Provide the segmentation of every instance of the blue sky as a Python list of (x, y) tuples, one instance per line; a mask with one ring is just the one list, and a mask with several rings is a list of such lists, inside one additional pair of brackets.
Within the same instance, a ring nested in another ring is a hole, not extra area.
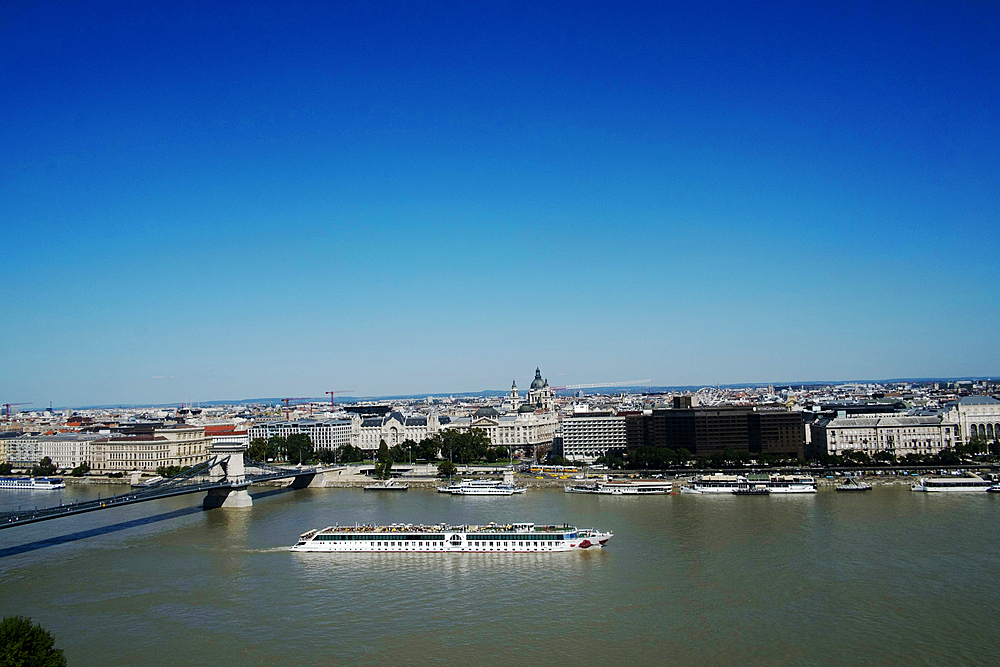
[(537, 365), (554, 385), (650, 378), (661, 385), (1000, 374), (997, 262), (1000, 199), (1000, 9), (989, 3), (613, 3), (390, 3), (14, 2), (0, 8), (0, 228), (4, 321), (0, 352), (0, 402), (67, 405), (201, 401), (269, 396), (321, 396), (326, 390), (353, 389), (360, 395), (475, 391), (527, 385)]

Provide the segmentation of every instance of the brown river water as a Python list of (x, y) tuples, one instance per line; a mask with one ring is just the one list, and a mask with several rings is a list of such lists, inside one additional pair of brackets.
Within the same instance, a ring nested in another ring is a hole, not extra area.
[[(599, 663), (653, 665), (997, 665), (1000, 553), (1000, 494), (916, 494), (900, 484), (853, 495), (822, 489), (817, 495), (756, 497), (679, 495), (637, 498), (568, 494), (558, 489), (534, 489), (515, 497), (455, 497), (423, 489), (381, 495), (356, 489), (254, 490), (255, 505), (247, 510), (200, 510), (200, 496), (186, 496), (0, 530), (0, 615), (26, 614), (52, 632), (72, 665), (329, 665), (352, 664), (463, 665)], [(302, 531), (337, 523), (484, 523), (489, 521), (555, 523), (612, 530), (616, 534), (604, 550), (542, 554), (309, 554), (288, 551)], [(5, 491), (0, 497), (0, 511), (122, 492), (124, 488), (80, 485), (57, 492)]]

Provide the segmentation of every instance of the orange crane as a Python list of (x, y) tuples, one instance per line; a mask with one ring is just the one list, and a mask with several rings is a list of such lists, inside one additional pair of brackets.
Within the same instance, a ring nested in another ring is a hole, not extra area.
[(3, 404), (5, 412), (5, 421), (9, 421), (10, 417), (10, 408), (15, 406), (24, 405), (28, 405), (32, 403), (28, 402), (22, 402), (20, 403), (7, 403)]
[(297, 398), (289, 398), (279, 399), (287, 405), (285, 409), (286, 415), (286, 420), (290, 419), (290, 402), (293, 401), (306, 400), (310, 399), (303, 397)]
[(351, 393), (355, 390), (339, 390), (335, 391), (326, 391), (325, 393), (331, 395), (331, 408), (335, 410), (335, 395), (342, 393)]

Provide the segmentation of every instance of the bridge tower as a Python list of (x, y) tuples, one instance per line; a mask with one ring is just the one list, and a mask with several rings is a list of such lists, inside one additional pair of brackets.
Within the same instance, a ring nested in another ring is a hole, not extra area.
[(245, 476), (244, 455), (245, 445), (234, 443), (213, 443), (209, 449), (209, 454), (216, 457), (216, 463), (209, 471), (209, 479), (213, 482), (219, 482), (226, 481), (231, 482), (229, 486), (209, 490), (203, 503), (203, 509), (224, 508), (248, 508), (252, 506), (252, 499), (247, 490), (250, 485)]

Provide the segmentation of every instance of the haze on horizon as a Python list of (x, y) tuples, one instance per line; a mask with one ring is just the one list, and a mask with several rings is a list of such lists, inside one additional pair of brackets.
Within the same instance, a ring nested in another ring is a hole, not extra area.
[(644, 2), (540, 7), (535, 3), (242, 3), (12, 2), (0, 11), (0, 51), (7, 103), (0, 106), (0, 241), (4, 249), (0, 402), (66, 405), (177, 403), (257, 396), (321, 396), (328, 390), (353, 389), (355, 395), (426, 394), (527, 386), (537, 365), (553, 385), (652, 378), (655, 385), (999, 375), (996, 257), (1000, 242), (999, 7), (985, 3), (890, 5), (709, 2), (687, 7)]

